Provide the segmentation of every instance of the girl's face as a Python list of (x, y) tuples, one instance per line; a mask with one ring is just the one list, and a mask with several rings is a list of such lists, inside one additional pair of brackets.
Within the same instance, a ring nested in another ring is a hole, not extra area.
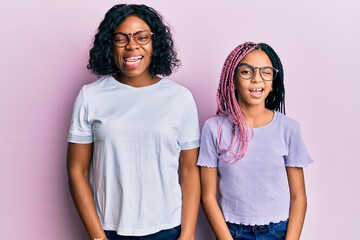
[[(240, 73), (238, 69), (235, 73), (234, 81), (239, 103), (240, 107), (244, 108), (255, 107), (261, 107), (265, 108), (265, 100), (269, 93), (272, 89), (272, 81), (264, 81), (260, 75), (260, 68), (265, 67), (272, 67), (272, 63), (266, 53), (261, 50), (253, 50), (245, 56), (239, 64), (246, 64), (256, 68), (255, 72), (253, 77), (249, 79), (244, 79), (240, 77)], [(243, 71), (242, 76), (247, 74), (246, 70)], [(263, 76), (266, 74), (264, 69)]]
[(122, 47), (113, 46), (113, 56), (115, 63), (121, 72), (120, 80), (126, 83), (126, 82), (130, 83), (134, 80), (141, 81), (148, 81), (152, 76), (149, 71), (149, 67), (151, 63), (152, 57), (153, 52), (152, 41), (144, 45), (141, 45), (136, 42), (133, 35), (136, 33), (140, 33), (145, 30), (151, 32), (150, 28), (145, 21), (140, 18), (136, 16), (128, 16), (122, 23), (118, 25), (114, 32), (115, 33), (121, 33), (130, 34), (130, 41), (126, 46)]

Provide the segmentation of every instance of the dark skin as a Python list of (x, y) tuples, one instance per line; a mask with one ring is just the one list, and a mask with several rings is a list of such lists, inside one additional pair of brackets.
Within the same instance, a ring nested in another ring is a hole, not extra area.
[(90, 239), (97, 237), (104, 237), (104, 239), (107, 239), (98, 217), (93, 199), (93, 195), (89, 179), (89, 172), (92, 155), (93, 144), (80, 144), (68, 143), (67, 160), (67, 167), (69, 182), (69, 186), (73, 200), (83, 223), (86, 229)]

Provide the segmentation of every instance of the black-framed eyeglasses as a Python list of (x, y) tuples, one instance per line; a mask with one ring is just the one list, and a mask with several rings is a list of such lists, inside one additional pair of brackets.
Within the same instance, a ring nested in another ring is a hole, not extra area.
[(275, 79), (277, 74), (279, 70), (270, 66), (260, 67), (254, 67), (248, 64), (244, 63), (242, 64), (240, 64), (237, 68), (237, 73), (239, 77), (243, 79), (248, 80), (252, 79), (255, 75), (256, 74), (256, 70), (259, 69), (259, 71), (261, 78), (265, 81), (271, 81)]
[(129, 44), (131, 36), (132, 36), (136, 43), (140, 45), (145, 45), (149, 43), (151, 41), (153, 33), (147, 30), (143, 30), (133, 33), (131, 33), (115, 32), (113, 36), (113, 42), (116, 47), (125, 47)]

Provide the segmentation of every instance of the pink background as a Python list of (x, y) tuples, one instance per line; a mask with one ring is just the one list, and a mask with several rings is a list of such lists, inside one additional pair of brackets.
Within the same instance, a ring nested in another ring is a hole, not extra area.
[[(215, 94), (222, 65), (228, 53), (238, 44), (248, 40), (268, 43), (275, 48), (284, 63), (287, 101), (287, 114), (301, 122), (303, 134), (309, 150), (315, 162), (305, 170), (308, 196), (308, 211), (302, 239), (325, 239), (329, 240), (354, 239), (360, 220), (360, 162), (358, 151), (360, 144), (360, 96), (359, 92), (360, 84), (360, 27), (360, 8), (357, 0), (327, 1), (323, 0), (275, 1), (260, 0), (251, 4), (247, 1), (176, 0), (172, 1), (148, 0), (142, 2), (159, 10), (172, 27), (182, 66), (171, 78), (188, 87), (193, 93), (198, 105), (201, 125), (215, 110)], [(4, 239), (86, 239), (86, 235), (69, 195), (65, 169), (66, 139), (73, 101), (81, 86), (97, 79), (86, 70), (89, 47), (97, 27), (107, 10), (118, 1), (93, 0), (59, 1), (31, 0), (27, 1), (1, 0), (0, 5), (0, 68), (1, 72), (0, 99), (0, 236)], [(195, 239), (215, 239), (201, 210)]]

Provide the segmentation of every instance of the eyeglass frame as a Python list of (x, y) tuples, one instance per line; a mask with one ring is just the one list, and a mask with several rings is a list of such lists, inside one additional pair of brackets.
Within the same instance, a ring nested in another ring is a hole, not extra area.
[[(112, 37), (112, 41), (115, 46), (119, 48), (121, 48), (125, 47), (130, 43), (131, 37), (132, 36), (135, 41), (138, 45), (147, 45), (151, 40), (152, 42), (152, 37), (154, 33), (148, 30), (141, 30), (134, 33), (133, 33), (115, 32)], [(136, 37), (137, 35), (138, 34), (142, 32), (149, 32), (150, 34), (150, 39), (147, 43), (143, 44), (144, 43), (139, 43)], [(123, 46), (118, 46), (114, 39), (116, 35), (118, 35), (119, 34), (127, 37), (127, 43)]]
[[(276, 77), (279, 71), (279, 70), (275, 68), (270, 66), (260, 67), (255, 67), (251, 65), (246, 63), (242, 63), (236, 67), (236, 71), (237, 71), (243, 66), (247, 66), (253, 69), (254, 69), (254, 75), (249, 78), (244, 78), (239, 75), (240, 78), (245, 80), (249, 80), (253, 79), (256, 75), (256, 70), (259, 69), (259, 74), (263, 81), (269, 81), (267, 82), (273, 81)], [(273, 69), (275, 74), (271, 80), (266, 80), (262, 75), (262, 70), (265, 68), (271, 68)]]

